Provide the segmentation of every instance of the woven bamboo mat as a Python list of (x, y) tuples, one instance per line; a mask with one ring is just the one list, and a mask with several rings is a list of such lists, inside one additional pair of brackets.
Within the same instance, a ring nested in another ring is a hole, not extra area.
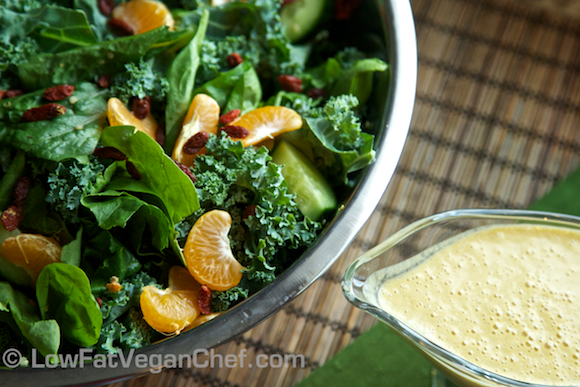
[(287, 365), (277, 368), (218, 368), (170, 370), (112, 385), (116, 387), (271, 386), (292, 386), (326, 361), (375, 323), (374, 319), (349, 305), (340, 292), (340, 278), (348, 264), (362, 252), (409, 223), (424, 216), (449, 209), (474, 207), (523, 208), (542, 195), (580, 164), (580, 28), (577, 20), (562, 13), (531, 7), (525, 2), (493, 0), (412, 0), (417, 30), (419, 62), (417, 99), (409, 136), (400, 164), (378, 208), (353, 243), (334, 266), (304, 293), (278, 313), (237, 340), (216, 349), (216, 354), (237, 354), (246, 347), (249, 361), (255, 363), (258, 354), (304, 354), (306, 368), (293, 368)]

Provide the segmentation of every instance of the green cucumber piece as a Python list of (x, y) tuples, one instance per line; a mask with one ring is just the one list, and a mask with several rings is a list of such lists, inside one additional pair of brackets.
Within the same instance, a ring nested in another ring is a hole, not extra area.
[(276, 164), (283, 165), (282, 174), (288, 185), (289, 191), (296, 194), (296, 203), (299, 209), (304, 215), (313, 220), (319, 220), (326, 213), (337, 207), (337, 199), (330, 185), (309, 159), (296, 148), (285, 141), (281, 141), (276, 147), (272, 155), (273, 160)]
[(311, 32), (324, 20), (326, 15), (330, 14), (331, 1), (327, 0), (296, 0), (281, 7), (280, 15), (282, 24), (286, 27), (286, 35), (291, 42), (296, 42), (307, 36)]

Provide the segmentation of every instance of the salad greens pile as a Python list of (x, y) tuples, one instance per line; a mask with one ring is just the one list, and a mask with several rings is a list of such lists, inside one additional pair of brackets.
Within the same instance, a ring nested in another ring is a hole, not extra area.
[[(15, 346), (26, 355), (35, 347), (42, 356), (78, 351), (78, 347), (89, 347), (100, 353), (115, 353), (120, 349), (139, 348), (163, 337), (145, 322), (138, 302), (143, 286), (167, 287), (170, 267), (184, 264), (183, 248), (190, 230), (200, 216), (215, 208), (226, 211), (233, 217), (229, 238), (233, 254), (244, 268), (241, 283), (225, 291), (211, 291), (211, 312), (225, 311), (269, 284), (310, 246), (339, 208), (334, 207), (315, 220), (304, 215), (296, 200), (296, 191), (266, 147), (248, 146), (222, 132), (209, 136), (204, 152), (186, 174), (170, 157), (193, 97), (203, 92), (217, 101), (222, 114), (239, 109), (242, 115), (262, 106), (286, 106), (302, 116), (303, 128), (276, 136), (274, 150), (280, 141), (295, 145), (342, 202), (355, 182), (359, 171), (374, 160), (373, 135), (364, 131), (369, 113), (366, 105), (373, 91), (374, 77), (389, 70), (386, 63), (332, 38), (333, 6), (331, 0), (313, 0), (321, 17), (296, 31), (295, 26), (307, 3), (272, 0), (234, 0), (215, 7), (203, 0), (164, 0), (175, 21), (175, 28), (162, 27), (120, 38), (110, 26), (110, 17), (102, 9), (103, 0), (5, 0), (0, 6), (0, 211), (2, 215), (0, 242), (21, 233), (50, 237), (61, 246), (60, 261), (42, 267), (37, 278), (26, 264), (18, 265), (0, 255), (0, 351)], [(107, 101), (114, 96), (130, 108), (133, 101), (148, 99), (151, 114), (160, 124), (156, 140), (130, 126), (108, 126)], [(61, 85), (74, 85), (73, 94), (56, 102), (67, 111), (36, 120), (25, 119), (29, 111), (47, 104), (45, 89)], [(297, 77), (300, 87), (288, 88), (279, 76)], [(232, 65), (230, 56), (236, 52), (241, 61)], [(113, 148), (124, 157), (105, 156)]]

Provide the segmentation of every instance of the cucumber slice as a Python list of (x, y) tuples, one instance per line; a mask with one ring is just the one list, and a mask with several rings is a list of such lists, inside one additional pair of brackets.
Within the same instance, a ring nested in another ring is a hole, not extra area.
[(281, 21), (286, 30), (286, 35), (291, 42), (295, 42), (307, 36), (320, 23), (325, 19), (325, 15), (330, 14), (329, 10), (332, 2), (328, 0), (296, 0), (283, 6), (280, 12)]
[(337, 207), (337, 199), (331, 187), (322, 175), (315, 167), (309, 159), (293, 146), (283, 140), (276, 147), (272, 155), (273, 160), (276, 164), (283, 165), (282, 174), (287, 182), (290, 192), (295, 193), (297, 206), (304, 215), (313, 220), (319, 220), (325, 213), (334, 209)]

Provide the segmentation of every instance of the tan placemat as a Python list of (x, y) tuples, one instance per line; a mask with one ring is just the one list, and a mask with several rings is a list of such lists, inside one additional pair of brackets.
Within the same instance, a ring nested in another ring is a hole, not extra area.
[(414, 115), (407, 143), (398, 169), (378, 208), (352, 244), (333, 267), (304, 293), (282, 310), (235, 341), (217, 348), (215, 353), (238, 354), (245, 348), (248, 352), (247, 363), (255, 363), (259, 354), (303, 354), (305, 359), (305, 368), (294, 368), (287, 364), (277, 368), (209, 368), (170, 370), (112, 385), (117, 387), (270, 386), (292, 386), (326, 361), (376, 322), (371, 317), (353, 307), (341, 296), (340, 279), (347, 265), (363, 251), (409, 223), (424, 216), (449, 209), (475, 207), (523, 208), (546, 192), (580, 163), (580, 31), (578, 20), (558, 12), (528, 6), (527, 1), (443, 0), (412, 0), (417, 30), (419, 61), (418, 89)]

